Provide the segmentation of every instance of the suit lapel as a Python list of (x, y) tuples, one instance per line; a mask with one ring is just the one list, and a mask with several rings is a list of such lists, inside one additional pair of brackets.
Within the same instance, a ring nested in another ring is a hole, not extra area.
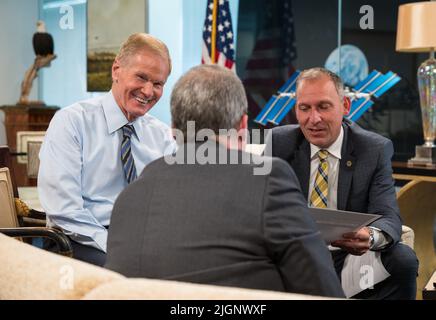
[(296, 153), (293, 159), (290, 163), (296, 174), (299, 180), (302, 191), (306, 199), (308, 199), (308, 190), (310, 175), (310, 146), (307, 140), (303, 140), (303, 141)]
[(357, 159), (354, 155), (352, 136), (348, 125), (345, 123), (343, 124), (344, 132), (344, 136), (341, 153), (341, 158), (339, 172), (338, 180), (337, 203), (339, 210), (346, 210), (347, 200), (349, 196), (353, 174)]

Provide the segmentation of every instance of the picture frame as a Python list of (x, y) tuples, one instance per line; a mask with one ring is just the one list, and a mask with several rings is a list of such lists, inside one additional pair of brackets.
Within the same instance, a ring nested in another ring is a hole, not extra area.
[[(87, 0), (87, 92), (102, 92), (109, 91), (112, 84), (111, 69), (112, 65), (121, 45), (131, 34), (139, 32), (146, 32), (147, 26), (146, 15), (148, 3), (146, 0)], [(117, 23), (117, 21), (127, 21), (130, 23)]]
[[(23, 153), (27, 154), (28, 150), (28, 143), (31, 142), (38, 142), (42, 143), (44, 139), (46, 132), (47, 131), (18, 131), (17, 134), (17, 153), (21, 154)], [(27, 155), (19, 155), (21, 156), (17, 156), (17, 162), (20, 164), (27, 164), (28, 160), (28, 159)]]

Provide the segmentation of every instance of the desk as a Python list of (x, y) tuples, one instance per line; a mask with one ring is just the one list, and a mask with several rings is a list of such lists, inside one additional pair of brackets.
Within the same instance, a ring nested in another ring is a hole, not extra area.
[(18, 190), (19, 195), (20, 199), (26, 203), (29, 207), (30, 208), (41, 212), (45, 212), (41, 205), (39, 199), (38, 194), (37, 187), (19, 187)]

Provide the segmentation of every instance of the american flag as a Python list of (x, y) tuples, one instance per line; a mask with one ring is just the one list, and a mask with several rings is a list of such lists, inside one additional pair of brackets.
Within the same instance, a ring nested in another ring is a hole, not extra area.
[[(295, 70), (293, 63), (297, 57), (295, 41), (295, 32), (291, 0), (266, 1), (265, 15), (266, 13), (265, 23), (257, 38), (256, 43), (249, 60), (247, 63), (243, 82), (246, 88), (249, 105), (249, 110), (250, 118), (254, 119), (270, 98), (283, 84)], [(296, 122), (291, 112), (282, 122), (283, 124), (287, 123)]]
[(231, 15), (228, 0), (208, 0), (208, 3), (206, 11), (206, 16), (204, 24), (203, 33), (202, 64), (217, 64), (226, 67), (235, 71), (234, 33), (233, 32)]

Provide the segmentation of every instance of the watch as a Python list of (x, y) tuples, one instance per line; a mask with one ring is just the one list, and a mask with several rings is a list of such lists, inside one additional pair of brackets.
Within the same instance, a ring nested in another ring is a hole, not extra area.
[(374, 245), (374, 231), (371, 227), (367, 227), (369, 235), (370, 247), (371, 250)]

